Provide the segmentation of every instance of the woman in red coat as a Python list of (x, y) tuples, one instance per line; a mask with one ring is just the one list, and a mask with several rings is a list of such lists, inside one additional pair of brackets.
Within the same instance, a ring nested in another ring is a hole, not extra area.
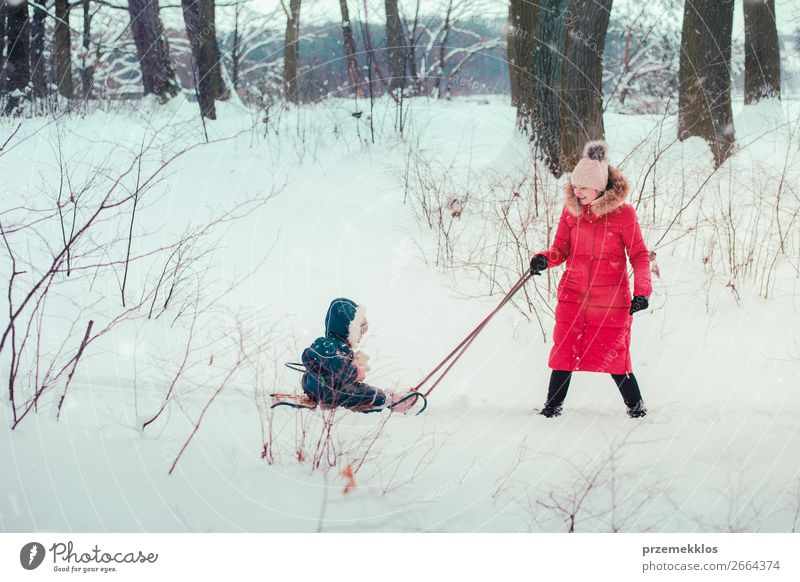
[[(530, 262), (533, 275), (566, 262), (566, 267), (558, 284), (553, 341), (548, 364), (552, 370), (547, 399), (541, 414), (548, 417), (560, 415), (573, 370), (610, 373), (622, 395), (630, 417), (644, 417), (646, 411), (632, 367), (629, 349), (633, 313), (646, 308), (652, 291), (649, 254), (643, 239), (634, 207), (626, 202), (628, 182), (618, 169), (608, 167), (606, 142), (594, 141), (588, 143), (565, 188), (565, 203), (551, 248), (534, 256)], [(626, 252), (634, 271), (633, 295), (629, 286)]]

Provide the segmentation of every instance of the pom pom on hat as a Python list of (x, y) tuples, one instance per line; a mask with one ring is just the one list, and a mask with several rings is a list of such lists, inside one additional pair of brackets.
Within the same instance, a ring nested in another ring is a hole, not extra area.
[(594, 140), (585, 144), (583, 151), (583, 156), (579, 161), (572, 172), (570, 178), (571, 183), (575, 187), (584, 187), (591, 188), (601, 191), (606, 189), (608, 178), (608, 144), (602, 140)]
[(601, 161), (607, 160), (608, 144), (602, 140), (594, 140), (586, 143), (583, 150), (583, 156), (592, 160)]

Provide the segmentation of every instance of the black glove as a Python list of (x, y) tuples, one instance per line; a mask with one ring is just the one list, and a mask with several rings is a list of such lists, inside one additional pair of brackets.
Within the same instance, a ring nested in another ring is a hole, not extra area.
[(644, 296), (634, 296), (631, 303), (630, 314), (632, 315), (636, 312), (648, 308), (649, 304), (648, 297)]
[(548, 262), (547, 257), (543, 255), (536, 255), (531, 259), (530, 266), (530, 271), (532, 275), (540, 275), (542, 271), (547, 268)]

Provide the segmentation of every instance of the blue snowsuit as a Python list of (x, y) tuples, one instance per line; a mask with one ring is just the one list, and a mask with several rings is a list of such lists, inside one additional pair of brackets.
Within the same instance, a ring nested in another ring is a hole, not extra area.
[(323, 404), (349, 408), (365, 405), (380, 407), (386, 403), (386, 395), (383, 391), (357, 380), (358, 369), (354, 362), (354, 353), (348, 341), (351, 323), (356, 317), (357, 304), (350, 299), (338, 298), (332, 301), (326, 314), (325, 323), (325, 336), (317, 338), (302, 354), (302, 361), (306, 370), (302, 379), (302, 388), (309, 397)]

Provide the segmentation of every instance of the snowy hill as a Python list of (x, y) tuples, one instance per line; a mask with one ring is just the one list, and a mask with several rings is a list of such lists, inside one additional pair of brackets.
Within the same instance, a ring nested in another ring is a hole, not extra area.
[[(133, 217), (130, 199), (81, 241), (70, 269), (55, 275), (52, 294), (31, 327), (42, 346), (38, 353), (31, 340), (20, 353), (17, 406), (32, 396), (37, 376), (71, 361), (90, 320), (109, 331), (87, 346), (64, 392), (68, 369), (12, 431), (14, 415), (4, 389), (0, 462), (6, 469), (0, 505), (0, 531), (697, 531), (789, 531), (797, 528), (800, 390), (797, 293), (799, 245), (798, 103), (734, 108), (739, 152), (714, 173), (710, 151), (700, 139), (676, 142), (674, 117), (605, 115), (612, 160), (632, 182), (632, 201), (658, 266), (650, 309), (634, 316), (632, 358), (650, 414), (639, 421), (629, 419), (611, 378), (588, 373), (575, 374), (562, 418), (546, 420), (532, 412), (545, 398), (557, 278), (540, 277), (495, 318), (433, 394), (423, 416), (266, 410), (271, 390), (296, 391), (300, 375), (282, 366), (322, 333), (324, 312), (331, 298), (346, 295), (367, 306), (371, 326), (363, 347), (373, 358), (369, 382), (391, 390), (413, 386), (489, 313), (522, 271), (526, 257), (548, 244), (548, 218), (560, 209), (563, 182), (534, 167), (525, 138), (514, 133), (514, 111), (503, 96), (447, 102), (412, 100), (403, 137), (394, 130), (395, 106), (389, 99), (377, 103), (373, 144), (367, 114), (356, 120), (350, 99), (271, 113), (268, 124), (227, 102), (206, 143), (194, 106), (179, 99), (168, 105), (24, 122), (0, 157), (4, 201), (0, 216), (19, 263), (15, 304), (50, 262), (66, 225), (80, 224), (120, 174), (123, 194), (156, 172)], [(355, 489), (345, 493), (347, 466), (355, 472)], [(123, 308), (121, 297), (126, 252), (130, 257)], [(0, 257), (0, 271), (11, 273), (8, 253)], [(115, 324), (115, 318), (140, 302), (136, 311)], [(66, 193), (85, 192), (72, 207)], [(511, 233), (521, 234), (525, 249), (514, 244)], [(164, 161), (193, 145), (159, 172)], [(16, 127), (5, 121), (3, 136)]]

